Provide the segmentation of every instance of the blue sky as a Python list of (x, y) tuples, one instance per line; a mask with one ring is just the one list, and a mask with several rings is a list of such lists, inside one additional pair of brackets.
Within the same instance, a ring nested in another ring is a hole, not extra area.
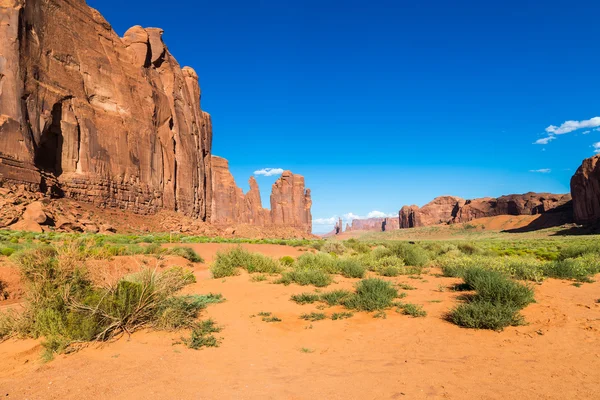
[[(584, 1), (394, 1), (284, 1), (179, 1), (170, 5), (158, 0), (88, 0), (88, 4), (100, 11), (121, 36), (132, 24), (164, 28), (164, 41), (181, 65), (190, 65), (199, 73), (203, 94), (202, 107), (213, 116), (213, 153), (228, 158), (237, 183), (246, 190), (249, 176), (262, 168), (283, 168), (304, 175), (313, 195), (313, 216), (319, 223), (343, 214), (365, 216), (374, 211), (395, 214), (404, 203), (422, 205), (439, 195), (449, 194), (468, 198), (537, 191), (568, 193), (570, 178), (583, 159), (593, 155), (595, 142), (600, 149), (600, 112), (597, 94), (600, 90), (597, 16), (600, 12), (600, 2)], [(269, 206), (270, 186), (278, 176), (258, 177), (265, 206)], [(332, 224), (315, 224), (315, 232), (329, 231)]]

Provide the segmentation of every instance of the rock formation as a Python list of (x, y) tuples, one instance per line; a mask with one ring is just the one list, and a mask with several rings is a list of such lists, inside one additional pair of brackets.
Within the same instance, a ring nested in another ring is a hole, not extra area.
[(27, 183), (28, 187), (52, 190), (55, 194), (89, 202), (102, 206), (123, 208), (139, 213), (151, 213), (161, 209), (175, 210), (191, 217), (206, 218), (210, 209), (211, 119), (200, 108), (200, 90), (196, 73), (189, 67), (181, 68), (162, 41), (162, 29), (133, 27), (120, 39), (102, 16), (80, 0), (27, 1), (19, 0), (1, 0), (0, 75), (3, 81), (0, 96), (0, 174), (4, 179)]
[(298, 229), (304, 232), (310, 232), (312, 227), (310, 190), (305, 189), (303, 176), (295, 175), (288, 171), (283, 172), (282, 176), (273, 184), (271, 196), (271, 211), (263, 208), (258, 184), (253, 176), (249, 179), (250, 190), (246, 194), (237, 186), (233, 177), (230, 173), (227, 160), (213, 155), (212, 160), (213, 167), (212, 172), (212, 205), (211, 222), (217, 225), (230, 225), (236, 223), (249, 224), (259, 226), (289, 227)]
[(388, 231), (392, 230), (399, 229), (399, 219), (396, 217), (391, 217), (387, 218), (379, 218), (357, 219), (352, 220), (351, 230), (354, 231), (358, 230), (373, 231), (382, 231), (382, 225), (386, 220), (386, 225), (385, 230)]
[(569, 194), (558, 195), (546, 193), (534, 193), (530, 192), (522, 195), (509, 195), (496, 198), (482, 198), (470, 200), (465, 200), (459, 197), (445, 196), (439, 197), (422, 207), (414, 206), (404, 206), (400, 211), (400, 228), (408, 228), (440, 224), (461, 223), (470, 221), (474, 219), (502, 215), (533, 215), (546, 213), (554, 210), (561, 211), (568, 207), (572, 198)]
[(200, 108), (201, 93), (196, 72), (190, 67), (180, 67), (163, 42), (161, 29), (133, 26), (120, 38), (98, 11), (87, 6), (84, 0), (0, 0), (0, 184), (23, 185), (28, 191), (45, 193), (55, 198), (68, 198), (93, 204), (105, 208), (116, 208), (146, 215), (164, 211), (174, 211), (194, 219), (222, 224), (249, 224), (259, 226), (288, 226), (308, 232), (311, 228), (310, 191), (304, 189), (304, 178), (287, 171), (275, 185), (271, 201), (273, 213), (262, 208), (257, 182), (251, 177), (249, 193), (245, 195), (235, 184), (224, 159), (211, 157), (212, 135), (211, 117)]
[(289, 171), (284, 171), (279, 179), (273, 184), (270, 201), (271, 207), (271, 220), (274, 226), (287, 226), (296, 228), (303, 231), (310, 231), (312, 228), (312, 219), (311, 210), (312, 202), (310, 189), (305, 189), (305, 182), (303, 176), (293, 174)]
[(581, 224), (586, 225), (598, 224), (600, 221), (600, 154), (584, 160), (572, 178), (570, 184), (573, 201), (574, 222)]

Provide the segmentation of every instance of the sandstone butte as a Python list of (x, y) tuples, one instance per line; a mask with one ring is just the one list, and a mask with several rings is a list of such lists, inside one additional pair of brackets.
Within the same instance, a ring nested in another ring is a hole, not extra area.
[(596, 155), (583, 161), (582, 165), (578, 169), (572, 178), (570, 183), (571, 191), (573, 198), (573, 213), (575, 222), (584, 225), (596, 225), (600, 223), (600, 155)]
[(0, 0), (0, 165), (0, 182), (20, 185), (30, 191), (87, 202), (103, 208), (118, 208), (138, 214), (154, 214), (162, 210), (173, 211), (198, 220), (218, 224), (255, 224), (259, 226), (291, 226), (306, 233), (312, 231), (310, 191), (304, 188), (304, 178), (286, 171), (273, 186), (270, 212), (262, 208), (256, 180), (250, 179), (251, 190), (245, 195), (236, 187), (225, 160), (211, 156), (212, 135), (211, 116), (200, 108), (201, 92), (196, 72), (190, 67), (180, 67), (163, 42), (161, 29), (133, 26), (120, 38), (98, 11), (89, 7), (84, 0)]

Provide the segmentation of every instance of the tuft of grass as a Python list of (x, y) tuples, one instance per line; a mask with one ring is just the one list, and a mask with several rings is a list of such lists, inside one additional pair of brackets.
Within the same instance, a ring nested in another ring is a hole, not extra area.
[(282, 320), (279, 318), (275, 316), (267, 316), (269, 317), (264, 317), (263, 316), (262, 321), (269, 323), (277, 322), (281, 322)]
[(323, 313), (317, 313), (313, 312), (309, 314), (302, 314), (300, 317), (301, 319), (314, 322), (315, 321), (326, 319), (326, 315)]
[(305, 253), (298, 257), (295, 264), (295, 270), (315, 270), (327, 273), (328, 274), (335, 274), (340, 273), (337, 257), (326, 253), (318, 252), (320, 253)]
[(376, 311), (383, 310), (390, 307), (395, 298), (398, 296), (398, 292), (391, 283), (377, 278), (368, 278), (360, 281), (356, 286), (355, 293), (343, 300), (343, 305), (348, 308), (360, 311)]
[(354, 314), (350, 312), (341, 312), (339, 313), (333, 313), (331, 317), (332, 321), (333, 320), (347, 319), (353, 317)]
[(322, 246), (321, 251), (325, 253), (332, 253), (338, 255), (343, 255), (346, 250), (346, 248), (342, 242), (334, 241), (328, 241)]
[(302, 305), (307, 304), (311, 304), (319, 300), (320, 296), (318, 294), (305, 292), (305, 293), (298, 294), (294, 295), (291, 296), (291, 300), (297, 303)]
[(341, 304), (342, 302), (352, 294), (350, 291), (344, 290), (332, 290), (334, 291), (324, 292), (320, 294), (319, 299), (324, 302), (329, 306), (333, 306)]
[(306, 348), (307, 347), (302, 347), (300, 350), (301, 352), (306, 353), (313, 353), (314, 351), (314, 349)]
[(405, 283), (397, 283), (397, 287), (403, 290), (413, 290), (417, 289), (415, 287)]
[(480, 329), (501, 330), (508, 326), (516, 326), (521, 325), (525, 322), (519, 312), (519, 309), (511, 305), (486, 302), (471, 302), (460, 305), (453, 309), (447, 318), (455, 324), (467, 328)]
[(295, 261), (293, 257), (289, 256), (284, 256), (279, 259), (280, 264), (287, 267), (291, 267), (294, 263)]
[(415, 318), (418, 317), (425, 317), (427, 314), (425, 310), (423, 310), (422, 306), (409, 303), (403, 303), (398, 306), (398, 307), (396, 311), (401, 313), (405, 315), (409, 315)]
[(173, 255), (180, 256), (186, 259), (191, 262), (198, 263), (204, 263), (204, 259), (195, 252), (192, 248), (188, 247), (171, 247), (166, 250), (164, 254), (169, 255)]
[(255, 274), (251, 276), (251, 281), (254, 282), (260, 282), (265, 281), (268, 279), (266, 275), (264, 274)]
[(373, 318), (386, 319), (387, 319), (387, 313), (386, 315), (385, 311), (377, 311), (373, 316)]

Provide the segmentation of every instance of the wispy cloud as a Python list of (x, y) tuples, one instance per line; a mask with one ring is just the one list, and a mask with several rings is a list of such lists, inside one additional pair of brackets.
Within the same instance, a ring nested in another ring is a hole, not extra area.
[(334, 225), (337, 221), (338, 219), (335, 217), (332, 217), (328, 218), (321, 218), (313, 219), (313, 221), (312, 221), (314, 225)]
[(544, 174), (552, 172), (551, 171), (551, 169), (547, 168), (542, 168), (544, 169), (530, 170), (529, 171), (529, 172), (538, 173), (544, 173)]
[(581, 133), (584, 135), (588, 135), (587, 134), (591, 133), (591, 130), (587, 130)]
[(260, 175), (269, 177), (270, 176), (278, 175), (283, 174), (284, 170), (280, 168), (265, 168), (260, 170), (254, 171), (255, 176), (256, 175)]
[(592, 145), (593, 149), (594, 147), (594, 152), (596, 153), (600, 153), (600, 142), (597, 142)]
[(559, 135), (569, 133), (579, 129), (600, 127), (600, 117), (594, 117), (588, 120), (584, 120), (580, 121), (572, 120), (565, 121), (564, 123), (559, 126), (551, 125), (547, 127), (545, 131), (550, 134), (554, 134)]
[(537, 144), (544, 145), (548, 144), (549, 142), (555, 139), (556, 139), (556, 137), (551, 135), (552, 136), (550, 136), (536, 140), (533, 144)]

